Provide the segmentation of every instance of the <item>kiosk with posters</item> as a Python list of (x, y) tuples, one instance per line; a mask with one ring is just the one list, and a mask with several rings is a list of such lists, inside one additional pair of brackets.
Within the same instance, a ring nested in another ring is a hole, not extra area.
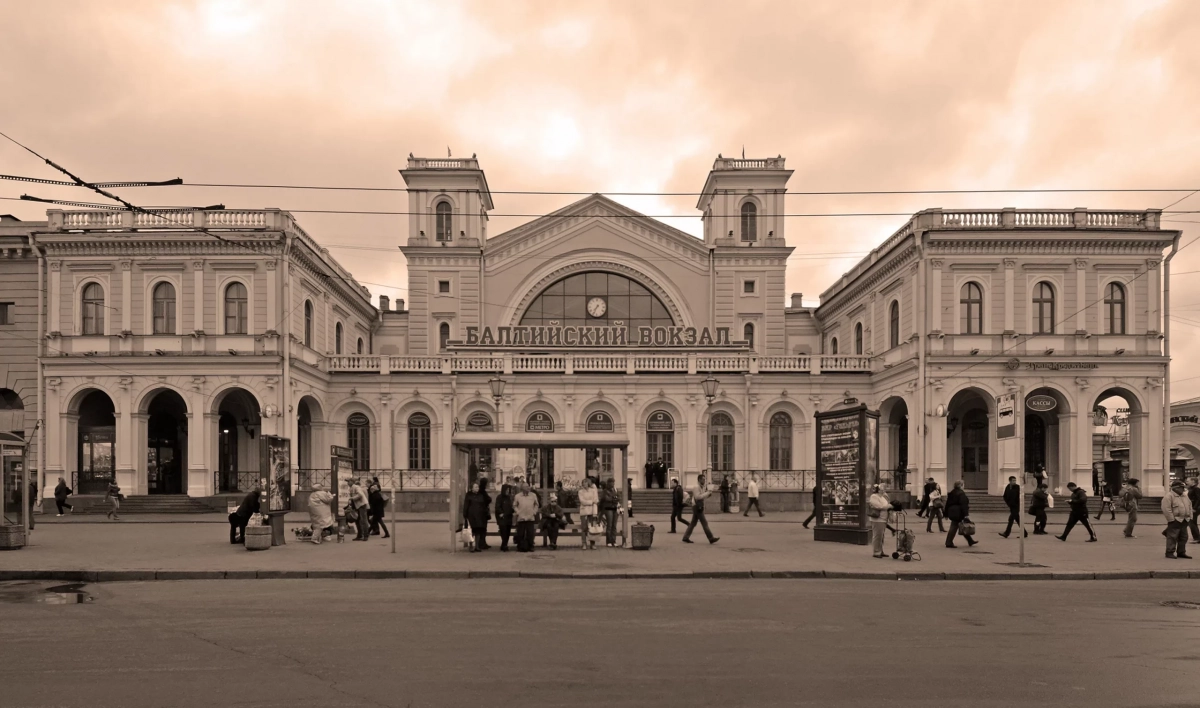
[(262, 511), (269, 518), (272, 529), (272, 546), (285, 545), (284, 530), (284, 518), (287, 512), (291, 510), (291, 485), (290, 440), (282, 437), (265, 435), (261, 437), (260, 458), (260, 469), (265, 477), (265, 486), (267, 505)]
[(23, 547), (26, 542), (26, 531), (29, 521), (29, 479), (25, 462), (26, 444), (24, 439), (12, 433), (0, 432), (0, 463), (3, 472), (2, 489), (0, 496), (0, 550), (15, 550)]
[(334, 480), (332, 492), (334, 496), (333, 508), (334, 516), (337, 522), (339, 537), (345, 536), (347, 528), (343, 510), (350, 497), (350, 488), (354, 475), (354, 452), (352, 448), (333, 445), (331, 449), (331, 455), (332, 479)]
[(869, 485), (878, 479), (878, 413), (868, 410), (865, 404), (853, 408), (817, 413), (815, 417), (817, 470), (816, 483), (820, 493), (817, 498), (815, 540), (866, 545), (869, 541), (866, 500), (869, 495)]

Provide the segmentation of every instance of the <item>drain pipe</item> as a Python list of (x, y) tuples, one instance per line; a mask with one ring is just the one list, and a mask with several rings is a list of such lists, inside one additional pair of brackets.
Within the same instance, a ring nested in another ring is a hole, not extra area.
[(1170, 345), (1170, 267), (1171, 261), (1178, 251), (1181, 234), (1177, 233), (1173, 241), (1172, 249), (1166, 258), (1163, 265), (1163, 290), (1162, 294), (1163, 312), (1163, 354), (1165, 358), (1163, 386), (1163, 419), (1164, 431), (1163, 464), (1162, 470), (1164, 495), (1168, 490), (1170, 471), (1170, 416), (1171, 400), (1170, 396), (1171, 386), (1170, 382), (1171, 368)]

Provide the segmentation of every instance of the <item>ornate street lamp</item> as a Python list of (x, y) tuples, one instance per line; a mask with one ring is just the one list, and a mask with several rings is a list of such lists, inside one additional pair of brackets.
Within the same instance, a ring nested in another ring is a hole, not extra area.
[(720, 382), (709, 374), (701, 383), (707, 403), (711, 406), (717, 394), (719, 383)]
[(497, 413), (499, 413), (500, 406), (505, 388), (507, 382), (502, 378), (497, 376), (490, 379), (488, 383), (491, 390), (492, 397), (496, 407)]

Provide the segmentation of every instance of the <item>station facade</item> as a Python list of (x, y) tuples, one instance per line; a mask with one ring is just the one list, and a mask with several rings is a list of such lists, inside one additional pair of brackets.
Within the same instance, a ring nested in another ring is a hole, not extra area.
[[(144, 213), (52, 210), (30, 238), (43, 255), (46, 284), (42, 369), (46, 444), (38, 454), (45, 484), (70, 475), (81, 493), (96, 492), (112, 477), (129, 493), (207, 496), (236, 491), (258, 477), (258, 438), (276, 434), (291, 439), (298, 488), (328, 476), (330, 445), (351, 447), (356, 467), (419, 494), (447, 489), (453, 437), (459, 431), (623, 433), (628, 439), (631, 470), (660, 459), (687, 483), (706, 469), (743, 478), (756, 471), (765, 490), (803, 492), (814, 480), (814, 413), (863, 402), (881, 412), (880, 459), (887, 481), (903, 462), (910, 490), (927, 477), (996, 495), (1010, 476), (1044, 464), (1054, 487), (1091, 480), (1096, 405), (1115, 396), (1128, 402), (1130, 464), (1153, 494), (1167, 481), (1167, 261), (1179, 232), (1160, 229), (1158, 211), (928, 209), (915, 215), (824, 292), (815, 308), (788, 291), (784, 159), (717, 159), (700, 192), (703, 238), (696, 238), (596, 194), (495, 237), (486, 233), (492, 198), (477, 159), (410, 159), (402, 175), (408, 187), (408, 234), (380, 234), (379, 242), (395, 241), (408, 260), (408, 298), (377, 302), (288, 213), (275, 210), (184, 210)], [(603, 449), (477, 451), (476, 466), (502, 476), (525, 473), (546, 486), (590, 472), (603, 477), (618, 463)]]

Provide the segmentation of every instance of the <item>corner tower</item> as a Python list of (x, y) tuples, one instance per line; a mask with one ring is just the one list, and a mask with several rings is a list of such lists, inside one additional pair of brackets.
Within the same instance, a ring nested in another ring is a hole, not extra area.
[(792, 171), (785, 169), (785, 158), (747, 159), (722, 158), (719, 154), (707, 178), (696, 208), (703, 212), (704, 238), (707, 245), (726, 247), (784, 246), (785, 242), (784, 197)]

